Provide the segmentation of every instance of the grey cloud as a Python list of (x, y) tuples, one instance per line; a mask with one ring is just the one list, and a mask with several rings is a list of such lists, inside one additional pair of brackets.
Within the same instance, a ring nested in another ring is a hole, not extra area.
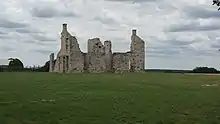
[[(114, 1), (114, 2), (133, 2), (133, 3), (145, 3), (145, 2), (155, 2), (160, 0), (105, 0), (105, 1)], [(160, 1), (161, 1), (161, 0)]]
[(220, 44), (212, 44), (211, 47), (215, 49), (220, 49)]
[(19, 22), (16, 22), (4, 19), (0, 19), (0, 27), (3, 28), (11, 28), (9, 29), (16, 28), (23, 28), (28, 27), (28, 24)]
[(6, 35), (0, 35), (0, 39), (9, 39), (11, 38)]
[[(195, 40), (189, 40), (191, 41), (186, 40), (176, 39), (176, 37), (172, 38), (169, 38), (170, 35), (167, 33), (168, 39), (164, 40), (166, 39), (159, 39), (158, 37), (152, 36), (150, 38), (152, 42), (153, 40), (153, 42), (149, 44), (148, 42), (147, 46), (149, 47), (149, 45), (153, 47), (160, 47), (165, 48), (174, 46), (175, 47), (184, 48), (195, 42), (198, 42)], [(179, 35), (181, 35), (180, 33)]]
[(5, 52), (11, 52), (15, 50), (15, 49), (9, 46), (0, 46), (0, 51)]
[(22, 42), (29, 44), (31, 44), (42, 45), (42, 46), (46, 44), (43, 44), (43, 43), (36, 40), (23, 40)]
[(178, 57), (180, 53), (180, 51), (172, 50), (164, 50), (160, 49), (162, 50), (157, 50), (153, 51), (149, 50), (146, 51), (146, 56), (149, 57), (156, 57), (165, 58)]
[(41, 6), (43, 7), (38, 7), (32, 8), (31, 12), (32, 16), (43, 18), (47, 18), (58, 17), (76, 17), (80, 16), (78, 15), (74, 12), (72, 11), (74, 10), (68, 10), (66, 9), (62, 10), (64, 9), (59, 10), (55, 8), (54, 8), (51, 6)]
[(197, 50), (187, 47), (183, 48), (179, 48), (171, 46), (168, 48), (148, 48), (146, 51), (147, 56), (152, 57), (159, 57), (168, 58), (166, 57), (173, 58), (177, 58), (183, 56), (198, 56), (196, 57), (200, 56), (204, 57), (207, 56), (214, 56), (218, 55), (218, 50), (203, 50), (201, 49)]
[(146, 49), (147, 53), (153, 53), (162, 54), (173, 55), (179, 53), (180, 53), (181, 48), (178, 48), (171, 45), (167, 46), (159, 46), (161, 47), (153, 46), (148, 46)]
[(216, 56), (219, 52), (220, 51), (214, 50), (215, 51), (208, 50), (210, 51), (204, 50), (198, 50), (196, 51), (189, 51), (189, 54), (191, 54), (195, 56)]
[(0, 65), (7, 65), (8, 63), (8, 59), (1, 59), (0, 57)]
[(187, 46), (193, 43), (193, 41), (189, 41), (191, 42), (182, 40), (170, 39), (172, 40), (165, 40), (161, 41), (161, 42), (172, 45), (179, 46), (179, 47), (181, 46), (184, 47), (182, 46)]
[(115, 28), (110, 28), (106, 30), (109, 31), (114, 31), (112, 32), (116, 31), (119, 31), (119, 29)]
[(0, 35), (4, 34), (8, 34), (6, 32), (0, 31)]
[[(197, 41), (187, 41), (181, 40), (171, 39), (169, 40), (159, 40), (153, 43), (149, 44), (147, 44), (146, 51), (145, 49), (147, 55), (149, 55), (149, 57), (164, 57), (162, 58), (167, 57), (179, 57), (183, 54), (187, 54), (187, 52), (191, 51), (195, 51), (189, 46), (193, 43)], [(194, 55), (193, 52), (189, 55)]]
[(103, 24), (109, 24), (107, 25), (112, 24), (117, 24), (117, 22), (112, 18), (106, 17), (102, 17), (98, 16), (96, 17), (92, 20), (99, 21)]
[(201, 7), (203, 6), (198, 7), (194, 7), (188, 6), (189, 7), (184, 7), (183, 11), (184, 11), (186, 15), (192, 18), (201, 18), (205, 19), (210, 18), (220, 18), (220, 12), (218, 11), (216, 10), (218, 9), (207, 9), (203, 7), (205, 6)]
[(48, 55), (46, 54), (50, 55), (49, 54), (54, 52), (55, 51), (44, 49), (35, 49), (37, 50), (33, 50), (31, 51), (35, 52), (45, 55), (45, 54)]
[(58, 40), (56, 38), (51, 36), (47, 36), (46, 34), (30, 34), (31, 37), (35, 40), (47, 42), (52, 42)]
[(20, 33), (26, 33), (24, 34), (29, 33), (44, 33), (40, 31), (39, 31), (36, 29), (27, 28), (24, 28), (20, 29), (16, 29), (15, 32)]
[(203, 25), (198, 25), (194, 23), (190, 23), (192, 24), (182, 25), (172, 25), (168, 28), (163, 31), (174, 32), (193, 32), (204, 31), (208, 31), (219, 30), (220, 29), (220, 25), (205, 25), (201, 26)]
[(219, 40), (211, 41), (210, 45), (211, 43), (210, 47), (211, 45), (211, 48), (218, 50), (220, 49), (220, 40), (218, 39)]

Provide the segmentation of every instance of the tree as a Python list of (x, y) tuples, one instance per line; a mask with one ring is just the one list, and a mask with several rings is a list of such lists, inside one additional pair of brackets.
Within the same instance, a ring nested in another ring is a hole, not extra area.
[[(219, 8), (220, 5), (220, 0), (213, 0), (213, 4), (211, 5), (215, 5), (215, 3)], [(220, 9), (220, 7), (219, 9), (218, 7), (218, 12)]]
[(49, 72), (50, 61), (47, 61), (43, 67), (42, 67), (45, 72)]
[(9, 61), (9, 69), (11, 70), (15, 70), (13, 71), (17, 70), (16, 71), (23, 69), (24, 67), (23, 63), (21, 62), (22, 61), (17, 58), (10, 58), (8, 59)]
[(51, 61), (47, 61), (44, 65), (44, 66), (36, 68), (35, 70), (34, 68), (34, 71), (39, 72), (49, 72), (49, 68), (50, 64), (49, 66), (50, 62)]
[(214, 68), (202, 67), (196, 67), (195, 70), (194, 68), (192, 72), (195, 73), (218, 73), (219, 71), (218, 70)]

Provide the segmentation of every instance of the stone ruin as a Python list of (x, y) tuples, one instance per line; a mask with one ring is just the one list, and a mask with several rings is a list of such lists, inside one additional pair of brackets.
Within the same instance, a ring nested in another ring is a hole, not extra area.
[(112, 72), (143, 72), (145, 68), (145, 43), (141, 38), (137, 36), (136, 31), (137, 30), (132, 30), (131, 40), (130, 51), (122, 53), (117, 52), (113, 53), (112, 50), (112, 46), (111, 41), (104, 41), (103, 45), (99, 38), (95, 38), (91, 39), (88, 40), (88, 51), (87, 53), (83, 53), (80, 49), (78, 42), (75, 36), (72, 36), (67, 30), (67, 24), (63, 24), (63, 28), (61, 34), (61, 48), (57, 55), (56, 60), (54, 60), (54, 54), (53, 52), (50, 56), (50, 65), (49, 70), (50, 72), (69, 73), (74, 73), (87, 72), (91, 73)]

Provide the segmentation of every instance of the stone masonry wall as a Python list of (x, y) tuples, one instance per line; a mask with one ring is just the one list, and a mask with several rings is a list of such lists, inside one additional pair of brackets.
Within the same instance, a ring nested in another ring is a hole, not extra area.
[(55, 63), (53, 72), (60, 72), (59, 65), (60, 60), (59, 62), (59, 56), (60, 52), (58, 52)]
[(116, 72), (129, 72), (129, 57), (127, 53), (113, 53), (113, 71)]
[(104, 72), (129, 72), (127, 71), (135, 72), (139, 72), (144, 71), (145, 65), (144, 67), (145, 61), (145, 43), (141, 38), (136, 35), (136, 30), (132, 30), (130, 50), (129, 52), (121, 53), (112, 53), (112, 46), (111, 41), (105, 41), (103, 45), (99, 38), (97, 38), (89, 39), (87, 49), (88, 49), (88, 53), (83, 53), (80, 49), (79, 44), (75, 36), (72, 36), (67, 30), (67, 24), (63, 24), (63, 28), (61, 34), (61, 46), (60, 50), (57, 55), (56, 60), (55, 62), (54, 59), (54, 54), (50, 54), (50, 72), (70, 73), (85, 72), (97, 73)]
[(105, 56), (105, 50), (104, 46), (101, 42), (99, 38), (92, 38), (94, 39), (89, 39), (88, 42), (88, 63), (89, 61), (88, 68), (88, 72), (93, 72), (97, 73), (104, 72), (106, 71)]
[(80, 50), (78, 42), (76, 38), (72, 36), (71, 37), (70, 42), (71, 40), (70, 55), (70, 72), (75, 73), (80, 72), (84, 72), (84, 55), (82, 51)]
[(113, 63), (112, 58), (112, 49), (111, 51), (112, 46), (111, 41), (106, 41), (104, 42), (105, 50), (105, 57), (106, 71), (108, 72), (112, 72), (112, 61)]
[(65, 24), (63, 24), (63, 28), (61, 34), (61, 48), (57, 56), (57, 60), (55, 64), (55, 72), (68, 72), (66, 73), (73, 72), (71, 73), (78, 72), (83, 72), (84, 70), (84, 58), (83, 54), (80, 49), (79, 46), (78, 42), (76, 38), (76, 37), (70, 35), (70, 34), (67, 30), (67, 25)]
[(131, 70), (133, 72), (140, 72), (144, 71), (145, 67), (144, 64), (145, 66), (145, 43), (141, 38), (136, 35), (136, 30), (132, 30), (131, 43), (130, 49), (131, 55), (130, 54)]
[(53, 52), (50, 56), (49, 67), (49, 72), (53, 72), (54, 68), (54, 54)]

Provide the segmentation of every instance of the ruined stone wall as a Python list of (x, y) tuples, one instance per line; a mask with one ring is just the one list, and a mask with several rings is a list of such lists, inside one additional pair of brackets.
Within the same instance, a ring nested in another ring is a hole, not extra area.
[(61, 47), (59, 56), (65, 55), (69, 55), (70, 53), (71, 48), (71, 44), (73, 39), (71, 35), (67, 30), (67, 24), (63, 24), (63, 26), (61, 34), (61, 39), (60, 37), (61, 41)]
[(78, 72), (83, 72), (84, 70), (84, 58), (83, 54), (80, 49), (79, 46), (78, 42), (76, 38), (77, 37), (71, 36), (71, 35), (67, 30), (67, 25), (65, 24), (63, 24), (63, 28), (61, 34), (61, 48), (57, 56), (57, 60), (55, 64), (55, 68), (54, 71), (57, 72), (67, 72), (65, 73), (73, 72), (71, 73)]
[(112, 58), (112, 49), (111, 51), (112, 47), (111, 41), (106, 41), (104, 42), (105, 50), (105, 57), (106, 71), (108, 72), (112, 72), (112, 61), (113, 63)]
[(134, 72), (140, 72), (144, 71), (145, 67), (144, 64), (145, 66), (145, 43), (141, 38), (136, 35), (136, 30), (132, 30), (131, 42), (130, 51), (131, 53), (130, 57), (131, 71)]
[(54, 54), (53, 52), (50, 56), (49, 65), (49, 72), (53, 72), (54, 68)]
[(69, 72), (68, 68), (69, 70), (69, 65), (68, 60), (69, 62), (69, 56), (60, 56), (56, 59), (55, 63), (55, 67), (53, 71), (53, 72), (68, 73)]
[(57, 53), (59, 54), (57, 54), (55, 63), (53, 72), (59, 72), (59, 56), (60, 52)]
[(71, 39), (70, 41), (71, 36), (67, 30), (67, 25), (65, 24), (63, 24), (63, 28), (61, 34), (61, 48), (57, 56), (57, 58), (55, 64), (54, 72), (63, 72), (61, 73), (65, 72), (63, 73), (69, 72), (69, 67), (71, 66), (69, 60), (70, 62), (70, 53), (71, 43)]
[(92, 38), (94, 39), (89, 39), (88, 42), (88, 63), (89, 61), (88, 68), (88, 72), (93, 72), (97, 73), (104, 72), (106, 71), (105, 56), (105, 50), (104, 46), (101, 42), (99, 38)]
[(71, 36), (70, 41), (70, 65), (69, 72), (75, 73), (80, 72), (84, 72), (84, 54), (80, 49), (77, 39), (75, 37)]
[(113, 67), (112, 68), (114, 72), (118, 73), (119, 72), (129, 72), (129, 67), (130, 69), (129, 65), (130, 67), (129, 62), (129, 55), (126, 53), (113, 53), (113, 65), (112, 63)]
[(129, 72), (127, 71), (137, 72), (144, 71), (145, 57), (145, 44), (143, 40), (139, 37), (136, 34), (136, 30), (132, 30), (131, 42), (130, 51), (125, 53), (112, 53), (112, 46), (111, 41), (105, 41), (103, 46), (99, 38), (95, 38), (91, 39), (88, 40), (88, 53), (83, 53), (80, 49), (79, 44), (76, 38), (77, 37), (71, 36), (71, 35), (67, 30), (67, 24), (63, 24), (63, 28), (61, 34), (61, 48), (58, 54), (56, 59), (55, 64), (52, 64), (54, 60), (54, 57), (50, 56), (50, 72), (59, 72), (63, 73), (86, 72), (96, 73), (105, 72)]

